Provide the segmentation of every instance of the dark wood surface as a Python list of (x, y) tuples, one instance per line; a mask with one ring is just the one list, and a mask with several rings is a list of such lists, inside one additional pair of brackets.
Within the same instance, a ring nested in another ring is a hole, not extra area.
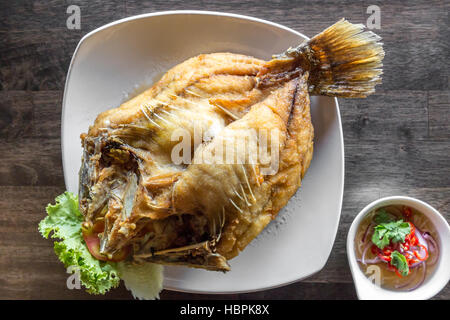
[[(384, 38), (386, 53), (383, 84), (377, 87), (377, 93), (367, 99), (340, 100), (345, 142), (346, 174), (342, 216), (334, 248), (326, 266), (321, 272), (303, 281), (277, 289), (254, 293), (224, 296), (196, 295), (164, 291), (161, 299), (192, 298), (196, 299), (219, 298), (244, 299), (262, 298), (287, 299), (352, 299), (356, 296), (346, 257), (345, 244), (347, 231), (355, 215), (368, 203), (380, 197), (390, 195), (407, 195), (417, 197), (429, 203), (450, 219), (450, 189), (449, 42), (449, 1), (443, 1), (299, 1), (172, 1), (162, 0), (68, 1), (0, 1), (0, 140), (2, 147), (0, 154), (0, 299), (49, 299), (90, 298), (81, 290), (68, 290), (65, 283), (67, 275), (53, 252), (51, 242), (41, 238), (37, 231), (37, 224), (45, 216), (44, 207), (64, 190), (60, 144), (60, 116), (65, 77), (74, 48), (84, 34), (108, 22), (138, 14), (165, 10), (194, 9), (238, 13), (279, 22), (311, 37), (343, 16), (354, 22), (366, 23), (368, 5), (377, 4), (381, 9), (381, 29), (375, 31)], [(81, 30), (68, 30), (66, 26), (66, 9), (71, 3), (81, 7)], [(122, 287), (101, 298), (121, 299), (130, 298), (130, 294)], [(450, 299), (450, 284), (435, 299)]]

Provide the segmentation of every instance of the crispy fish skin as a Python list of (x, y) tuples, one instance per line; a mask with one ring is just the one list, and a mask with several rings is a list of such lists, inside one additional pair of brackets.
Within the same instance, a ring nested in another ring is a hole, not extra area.
[[(309, 94), (317, 94), (344, 97), (364, 97), (374, 92), (375, 85), (381, 81), (381, 63), (384, 53), (378, 37), (371, 32), (363, 32), (363, 27), (342, 20), (310, 40), (268, 61), (231, 53), (218, 53), (199, 55), (172, 68), (151, 88), (117, 108), (106, 111), (99, 115), (87, 134), (81, 136), (84, 150), (82, 166), (80, 170), (80, 207), (88, 224), (104, 223), (100, 251), (108, 257), (125, 247), (132, 247), (132, 258), (137, 261), (148, 261), (165, 264), (178, 264), (211, 270), (226, 271), (230, 269), (227, 261), (237, 255), (258, 235), (286, 204), (299, 187), (312, 159), (314, 130), (311, 122)], [(243, 132), (250, 129), (276, 133), (276, 138), (249, 134), (245, 149), (238, 143), (226, 150), (227, 154), (247, 161), (234, 163), (217, 162), (216, 151), (224, 141), (240, 141)], [(192, 138), (190, 154), (185, 155), (192, 164), (174, 163), (173, 154), (181, 138), (175, 135), (180, 128)], [(267, 163), (254, 156), (262, 145), (276, 151), (277, 165), (275, 172), (267, 173)], [(198, 128), (203, 134), (203, 140), (196, 141)]]
[[(80, 195), (80, 204), (88, 222), (94, 224), (96, 217), (109, 194), (120, 176), (126, 180), (128, 170), (111, 170), (111, 166), (118, 166), (115, 161), (107, 164), (99, 164), (111, 148), (105, 148), (115, 142), (118, 150), (130, 152), (129, 159), (136, 162), (133, 166), (139, 181), (131, 215), (125, 218), (121, 214), (124, 210), (123, 199), (117, 202), (117, 197), (111, 197), (108, 201), (105, 217), (107, 231), (102, 239), (105, 244), (103, 248), (105, 253), (111, 253), (142, 238), (141, 233), (154, 233), (153, 242), (137, 246), (136, 251), (144, 254), (147, 247), (156, 252), (178, 247), (172, 243), (179, 241), (186, 247), (195, 241), (177, 239), (178, 230), (186, 227), (184, 223), (179, 224), (177, 220), (169, 217), (187, 213), (174, 211), (171, 202), (172, 186), (185, 167), (173, 164), (171, 157), (172, 149), (179, 141), (172, 141), (171, 136), (174, 131), (181, 128), (194, 137), (194, 127), (200, 125), (205, 133), (210, 131), (211, 138), (233, 121), (224, 109), (238, 117), (244, 115), (250, 107), (263, 97), (269, 94), (269, 90), (255, 89), (256, 83), (255, 78), (264, 62), (260, 60), (245, 56), (223, 53), (196, 56), (170, 70), (161, 80), (148, 90), (117, 108), (109, 110), (99, 115), (87, 135), (82, 135), (85, 153), (80, 177), (86, 176), (88, 171), (98, 172), (89, 184), (80, 182), (81, 190), (90, 190), (91, 198), (104, 200), (93, 203)], [(189, 248), (187, 258), (178, 253), (171, 252), (166, 255), (154, 255), (153, 259), (169, 264), (177, 263), (179, 259), (192, 260), (194, 249)], [(200, 256), (204, 256), (205, 248), (199, 245)], [(225, 260), (219, 270), (229, 269)], [(215, 253), (211, 252), (209, 260), (216, 261)], [(201, 234), (194, 239), (201, 243)], [(197, 256), (195, 265), (207, 266), (199, 263)], [(202, 229), (197, 233), (204, 233), (208, 231)], [(97, 148), (93, 143), (97, 140)]]
[[(235, 134), (240, 135), (243, 129), (253, 128), (279, 132), (280, 163), (276, 174), (267, 176), (264, 181), (254, 173), (252, 165), (244, 164), (215, 164), (203, 163), (190, 165), (174, 185), (173, 202), (176, 211), (183, 212), (194, 212), (200, 208), (208, 217), (221, 216), (217, 212), (222, 210), (226, 211), (226, 218), (217, 247), (217, 252), (228, 259), (235, 257), (253, 238), (257, 236), (287, 202), (300, 185), (302, 176), (306, 172), (312, 156), (313, 142), (313, 129), (310, 117), (309, 106), (309, 98), (307, 92), (307, 73), (301, 77), (287, 82), (273, 92), (268, 98), (253, 106), (245, 116), (229, 125), (220, 135), (226, 136), (228, 142)], [(206, 145), (206, 149), (214, 148), (214, 142), (221, 142), (218, 136), (212, 143)], [(203, 150), (197, 150), (196, 156), (201, 155)], [(246, 151), (253, 154), (253, 150), (246, 147)], [(254, 166), (259, 167), (258, 162)]]

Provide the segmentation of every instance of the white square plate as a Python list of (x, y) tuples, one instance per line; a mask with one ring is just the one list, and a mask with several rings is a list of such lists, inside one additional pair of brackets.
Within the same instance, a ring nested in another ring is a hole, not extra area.
[[(222, 13), (195, 11), (173, 11), (135, 16), (111, 23), (88, 34), (81, 40), (73, 56), (67, 77), (63, 102), (62, 125), (62, 148), (65, 183), (69, 191), (78, 192), (78, 173), (81, 163), (82, 150), (79, 135), (86, 132), (99, 113), (118, 106), (127, 99), (127, 95), (143, 85), (149, 86), (171, 67), (201, 53), (224, 52), (240, 53), (266, 59), (302, 42), (306, 37), (295, 31), (277, 24), (249, 17)], [(292, 283), (320, 271), (326, 263), (333, 245), (340, 217), (344, 180), (344, 153), (341, 123), (336, 99), (325, 97), (311, 97), (312, 118), (315, 130), (315, 148), (312, 162), (300, 189), (278, 216), (238, 257), (230, 261), (232, 270), (226, 274), (183, 267), (166, 267), (164, 285), (165, 289), (203, 293), (234, 293), (261, 290)]]

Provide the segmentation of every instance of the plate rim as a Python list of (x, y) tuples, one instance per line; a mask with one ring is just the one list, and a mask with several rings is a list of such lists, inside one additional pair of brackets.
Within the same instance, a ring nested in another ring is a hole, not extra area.
[[(280, 24), (263, 19), (245, 15), (225, 12), (194, 10), (169, 10), (165, 11), (161, 11), (141, 14), (123, 18), (106, 24), (95, 29), (89, 32), (82, 37), (78, 43), (71, 59), (65, 81), (62, 103), (61, 122), (61, 149), (64, 181), (67, 190), (68, 170), (65, 165), (67, 156), (64, 151), (64, 145), (65, 119), (67, 93), (68, 85), (74, 63), (81, 45), (89, 38), (101, 31), (117, 25), (136, 20), (162, 16), (191, 14), (192, 15), (199, 15), (227, 17), (255, 22), (267, 25), (287, 31), (308, 40), (310, 38), (300, 32)], [(188, 293), (203, 294), (232, 294), (249, 293), (273, 289), (299, 282), (321, 271), (327, 263), (336, 240), (337, 233), (339, 226), (342, 213), (342, 207), (344, 191), (345, 169), (345, 153), (343, 131), (340, 110), (337, 98), (333, 97), (334, 101), (341, 149), (341, 176), (339, 190), (339, 205), (337, 219), (334, 229), (333, 236), (333, 240), (329, 249), (324, 263), (315, 271), (302, 277), (298, 277), (272, 285), (262, 286), (244, 290), (221, 290), (213, 291), (190, 289), (182, 289), (163, 283), (163, 289), (172, 291)]]

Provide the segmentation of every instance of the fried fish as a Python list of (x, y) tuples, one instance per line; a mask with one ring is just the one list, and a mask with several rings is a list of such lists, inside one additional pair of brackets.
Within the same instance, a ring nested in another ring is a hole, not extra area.
[[(323, 95), (348, 98), (365, 97), (373, 93), (375, 85), (381, 82), (383, 51), (380, 39), (377, 35), (343, 19), (306, 42), (266, 61), (243, 55), (227, 53), (203, 54), (192, 58), (172, 68), (151, 88), (117, 108), (101, 113), (86, 134), (82, 134), (83, 157), (79, 185), (79, 201), (84, 217), (83, 231), (98, 238), (98, 249), (87, 241), (90, 252), (100, 259), (114, 261), (128, 259), (166, 264), (175, 264), (227, 272), (230, 268), (227, 261), (238, 255), (272, 220), (299, 188), (313, 155), (313, 129), (310, 113), (310, 95)], [(189, 147), (181, 148), (181, 142), (187, 142)], [(264, 148), (266, 157), (259, 156)]]

